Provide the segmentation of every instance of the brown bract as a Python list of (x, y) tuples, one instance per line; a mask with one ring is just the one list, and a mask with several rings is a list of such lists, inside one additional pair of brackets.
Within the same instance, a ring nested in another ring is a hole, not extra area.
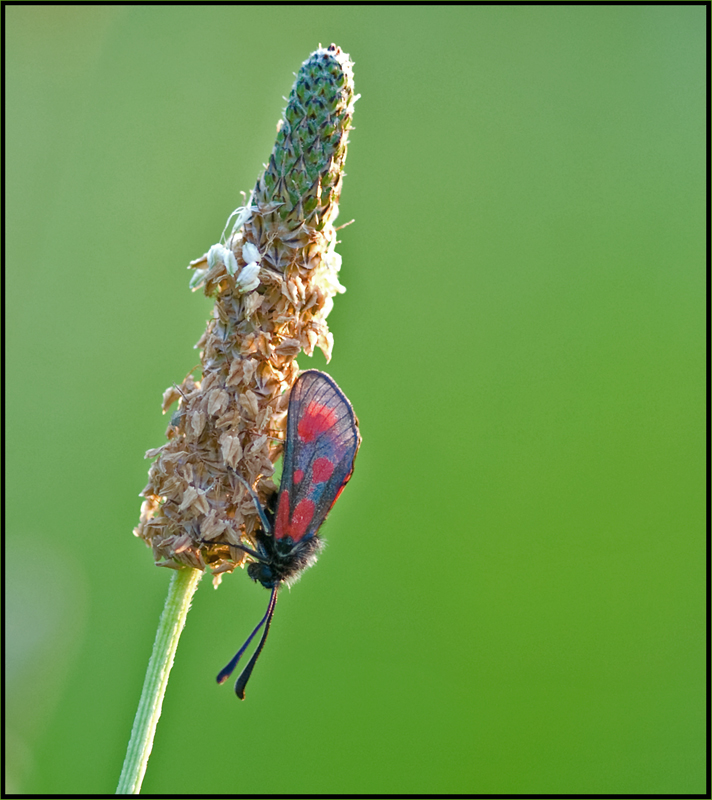
[(216, 299), (211, 319), (197, 345), (201, 350), (201, 381), (189, 374), (180, 385), (168, 388), (163, 397), (164, 414), (176, 400), (178, 404), (166, 433), (168, 443), (145, 454), (156, 459), (150, 469), (139, 522), (134, 533), (151, 545), (157, 566), (211, 568), (215, 577), (243, 563), (246, 555), (229, 544), (248, 543), (260, 522), (254, 504), (234, 472), (254, 485), (263, 501), (275, 492), (274, 463), (281, 453), (289, 389), (299, 372), (295, 358), (302, 350), (310, 356), (318, 346), (330, 360), (333, 340), (326, 321), (335, 294), (344, 290), (338, 280), (340, 257), (335, 253), (336, 233), (333, 224), (337, 214), (347, 142), (354, 104), (352, 62), (333, 44), (312, 54), (299, 71), (280, 125), (270, 160), (226, 241), (189, 265), (195, 272), (192, 284)]

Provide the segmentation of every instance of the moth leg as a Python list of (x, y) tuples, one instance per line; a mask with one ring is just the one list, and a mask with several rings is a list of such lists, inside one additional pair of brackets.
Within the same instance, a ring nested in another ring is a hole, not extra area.
[(260, 518), (264, 530), (266, 534), (271, 535), (272, 527), (267, 517), (260, 501), (252, 486), (238, 473), (233, 470), (232, 471), (245, 487), (248, 491), (254, 503)]

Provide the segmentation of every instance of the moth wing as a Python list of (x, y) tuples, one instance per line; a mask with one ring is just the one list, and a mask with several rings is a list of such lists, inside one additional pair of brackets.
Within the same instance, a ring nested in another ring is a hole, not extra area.
[(356, 418), (349, 401), (330, 376), (316, 370), (308, 370), (299, 376), (291, 389), (282, 476), (274, 531), (275, 539), (291, 536), (294, 541), (315, 534), (351, 476), (357, 451), (361, 441)]

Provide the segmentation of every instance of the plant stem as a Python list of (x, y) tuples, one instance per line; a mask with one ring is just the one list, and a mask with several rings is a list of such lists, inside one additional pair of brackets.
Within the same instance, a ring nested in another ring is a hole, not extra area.
[(163, 699), (178, 643), (193, 595), (203, 574), (200, 570), (185, 568), (175, 572), (172, 577), (164, 609), (159, 624), (127, 750), (125, 759), (116, 794), (139, 794), (152, 746), (156, 728), (161, 712)]

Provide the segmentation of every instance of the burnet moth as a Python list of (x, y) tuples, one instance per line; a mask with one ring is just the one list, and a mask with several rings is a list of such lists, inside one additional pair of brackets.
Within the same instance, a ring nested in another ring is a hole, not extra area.
[(309, 370), (300, 374), (291, 390), (288, 409), (287, 429), (280, 489), (267, 509), (263, 509), (253, 488), (240, 476), (235, 473), (251, 494), (259, 512), (262, 528), (256, 534), (256, 550), (239, 545), (254, 560), (247, 566), (248, 576), (272, 591), (265, 615), (233, 658), (216, 677), (220, 685), (229, 678), (243, 654), (260, 629), (264, 626), (262, 637), (251, 659), (236, 681), (235, 692), (240, 699), (244, 699), (246, 686), (267, 638), (280, 586), (293, 584), (305, 569), (313, 565), (324, 545), (318, 534), (319, 529), (353, 473), (354, 462), (361, 440), (355, 415), (349, 401), (331, 377), (317, 370)]

